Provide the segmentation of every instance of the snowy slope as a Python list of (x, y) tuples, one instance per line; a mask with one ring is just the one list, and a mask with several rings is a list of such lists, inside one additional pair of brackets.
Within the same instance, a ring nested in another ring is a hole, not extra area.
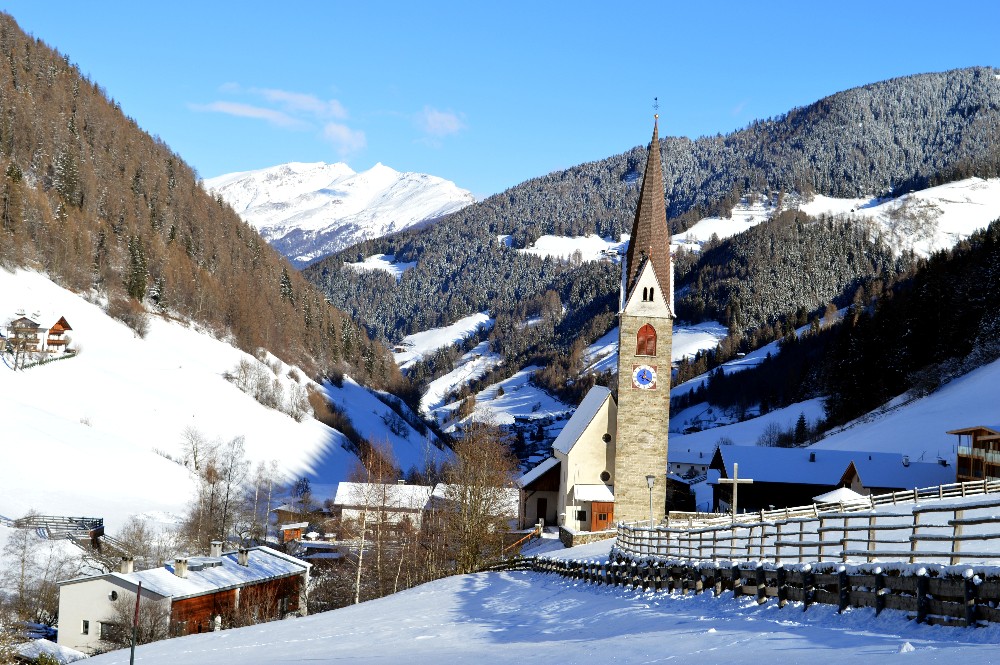
[(319, 163), (290, 163), (259, 170), (229, 174), (203, 180), (204, 187), (230, 204), (243, 219), (256, 228), (267, 241), (296, 264), (301, 265), (363, 240), (378, 237), (435, 219), (458, 210), (474, 201), (474, 195), (451, 182), (431, 175), (399, 172), (381, 164), (357, 174), (344, 163), (330, 164)]
[[(22, 308), (30, 315), (38, 309), (42, 323), (64, 315), (72, 327), (72, 345), (80, 349), (78, 356), (15, 372), (0, 363), (0, 416), (3, 438), (0, 472), (0, 515), (17, 518), (33, 507), (43, 513), (105, 517), (111, 533), (132, 513), (171, 514), (183, 510), (193, 488), (185, 468), (164, 456), (180, 459), (184, 428), (194, 427), (210, 440), (244, 436), (247, 454), (254, 461), (278, 460), (283, 471), (291, 476), (321, 470), (315, 481), (334, 482), (345, 479), (356, 458), (342, 447), (344, 436), (309, 417), (300, 422), (280, 412), (265, 408), (222, 376), (243, 360), (255, 360), (244, 352), (182, 323), (153, 316), (147, 338), (140, 339), (89, 301), (56, 285), (38, 273), (0, 271), (0, 325)], [(389, 408), (376, 406), (369, 392), (357, 388), (346, 408), (367, 436), (389, 439), (390, 428), (379, 417)], [(309, 381), (300, 372), (272, 360), (286, 394)], [(415, 460), (415, 435), (407, 429), (397, 456)]]
[[(882, 233), (890, 246), (898, 252), (912, 249), (916, 254), (926, 257), (935, 251), (951, 247), (1000, 216), (1000, 179), (970, 178), (907, 194), (891, 200), (865, 199), (841, 199), (817, 195), (805, 200), (795, 195), (787, 195), (782, 207), (799, 209), (812, 216), (829, 215), (845, 217), (871, 226), (874, 231)], [(745, 199), (735, 207), (729, 219), (711, 217), (700, 220), (686, 231), (672, 239), (672, 248), (682, 247), (696, 251), (715, 234), (720, 239), (728, 238), (769, 219), (777, 210), (765, 200), (750, 202)]]
[[(752, 595), (734, 600), (728, 592), (717, 598), (710, 593), (681, 595), (599, 587), (540, 573), (512, 572), (452, 576), (374, 601), (303, 618), (174, 639), (138, 647), (135, 660), (146, 665), (221, 665), (236, 662), (242, 665), (317, 662), (407, 663), (411, 665), (454, 663), (519, 663), (548, 665), (568, 663), (688, 663), (699, 665), (724, 663), (756, 665), (777, 660), (791, 664), (834, 665), (897, 662), (918, 665), (933, 663), (989, 663), (997, 660), (1000, 626), (973, 629), (943, 628), (909, 621), (903, 612), (887, 609), (876, 619), (873, 609), (851, 610), (839, 615), (835, 606), (817, 605), (804, 612), (797, 602), (779, 611), (774, 600), (759, 606)], [(127, 649), (91, 658), (93, 665), (124, 665), (130, 659)]]

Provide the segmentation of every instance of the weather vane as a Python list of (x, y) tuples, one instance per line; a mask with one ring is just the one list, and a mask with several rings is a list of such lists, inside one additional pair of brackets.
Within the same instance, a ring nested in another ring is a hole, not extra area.
[(657, 119), (658, 118), (658, 114), (659, 106), (658, 97), (654, 97), (654, 104), (653, 102), (654, 114)]

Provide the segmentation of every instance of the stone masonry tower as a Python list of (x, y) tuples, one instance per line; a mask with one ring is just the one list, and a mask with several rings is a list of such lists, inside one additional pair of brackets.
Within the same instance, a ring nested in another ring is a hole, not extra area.
[(650, 491), (647, 482), (647, 474), (655, 477), (652, 495), (654, 519), (658, 521), (664, 517), (670, 396), (673, 293), (669, 228), (667, 224), (657, 124), (654, 120), (654, 129), (626, 259), (623, 266), (619, 320), (619, 379), (614, 492), (616, 521), (649, 520)]

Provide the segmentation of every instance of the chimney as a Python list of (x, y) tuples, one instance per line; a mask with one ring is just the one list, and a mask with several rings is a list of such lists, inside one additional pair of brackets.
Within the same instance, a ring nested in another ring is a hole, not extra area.
[(809, 457), (809, 462), (815, 462), (816, 460), (816, 456), (815, 452), (810, 452)]
[(222, 547), (223, 543), (220, 541), (212, 541), (210, 544), (210, 549), (209, 556), (216, 558), (220, 557), (222, 553)]
[(902, 459), (902, 463), (904, 467), (908, 467), (910, 464), (909, 456), (907, 455), (903, 455)]
[(129, 556), (122, 556), (120, 564), (120, 574), (130, 574), (134, 572), (134, 561), (133, 557)]
[(240, 548), (238, 551), (238, 555), (237, 560), (238, 564), (242, 566), (249, 566), (249, 550), (246, 548)]
[(185, 558), (177, 558), (174, 562), (174, 573), (177, 577), (184, 578), (188, 578), (188, 560)]

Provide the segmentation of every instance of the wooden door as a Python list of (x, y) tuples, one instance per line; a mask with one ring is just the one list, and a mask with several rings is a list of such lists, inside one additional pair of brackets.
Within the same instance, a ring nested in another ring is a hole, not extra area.
[(602, 531), (608, 529), (614, 520), (614, 502), (592, 502), (592, 512), (591, 531)]

